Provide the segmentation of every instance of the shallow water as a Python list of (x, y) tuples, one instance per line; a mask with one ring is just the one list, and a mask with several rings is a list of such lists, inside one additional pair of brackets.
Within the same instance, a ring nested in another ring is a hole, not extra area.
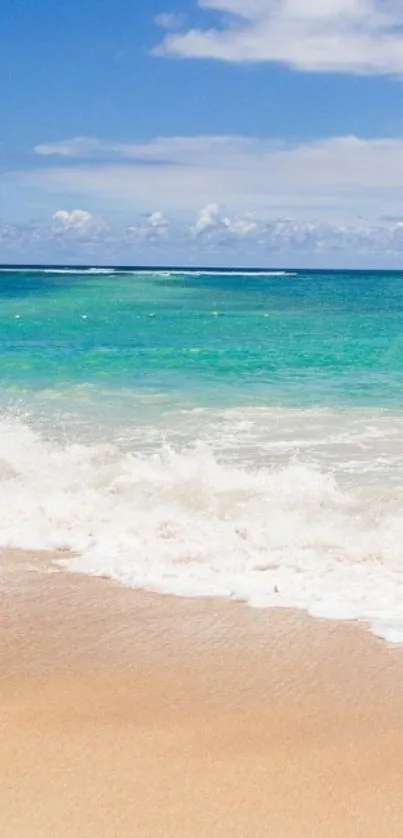
[(129, 585), (180, 594), (232, 596), (256, 606), (293, 605), (327, 617), (367, 619), (376, 633), (392, 641), (403, 641), (403, 273), (361, 272), (156, 272), (41, 270), (0, 271), (0, 497), (1, 501), (0, 542), (5, 546), (74, 548), (80, 555), (71, 568), (108, 575)]

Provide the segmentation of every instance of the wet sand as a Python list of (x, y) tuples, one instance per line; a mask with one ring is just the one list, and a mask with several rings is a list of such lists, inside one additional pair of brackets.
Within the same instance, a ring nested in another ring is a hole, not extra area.
[(200, 838), (261, 836), (267, 838), (400, 838), (403, 834), (403, 650), (377, 641), (363, 626), (317, 621), (297, 612), (253, 610), (237, 603), (177, 599), (129, 591), (107, 582), (63, 573), (45, 573), (49, 558), (7, 551), (0, 555), (0, 838)]

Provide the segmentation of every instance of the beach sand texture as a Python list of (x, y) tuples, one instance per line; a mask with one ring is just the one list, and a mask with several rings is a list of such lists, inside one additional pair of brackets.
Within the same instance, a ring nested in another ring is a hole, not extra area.
[(0, 670), (1, 731), (0, 750), (0, 835), (4, 838), (125, 838), (196, 838), (266, 836), (277, 838), (401, 838), (403, 833), (403, 651), (378, 641), (361, 626), (315, 621), (299, 612), (256, 610), (230, 602), (175, 599), (127, 590), (106, 581), (47, 571), (48, 557), (2, 552), (2, 572), (6, 577), (1, 600)]

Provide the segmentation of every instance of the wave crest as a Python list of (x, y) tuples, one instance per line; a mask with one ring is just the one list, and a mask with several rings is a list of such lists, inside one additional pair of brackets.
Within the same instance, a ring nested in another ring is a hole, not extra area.
[(0, 544), (26, 548), (69, 548), (79, 554), (77, 559), (62, 561), (69, 570), (108, 576), (132, 587), (188, 596), (227, 596), (261, 607), (284, 606), (300, 607), (320, 616), (358, 618), (371, 621), (377, 633), (394, 640), (403, 640), (403, 525), (401, 496), (393, 498), (366, 489), (342, 490), (333, 476), (296, 460), (280, 467), (251, 469), (221, 464), (204, 444), (178, 451), (166, 446), (153, 456), (120, 450), (117, 445), (60, 445), (46, 440), (21, 422), (0, 420)]

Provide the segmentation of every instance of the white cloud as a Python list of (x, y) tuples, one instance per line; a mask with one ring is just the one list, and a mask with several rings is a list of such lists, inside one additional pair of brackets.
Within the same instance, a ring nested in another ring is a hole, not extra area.
[(140, 264), (241, 264), (277, 266), (282, 265), (340, 265), (400, 265), (403, 257), (403, 217), (374, 223), (363, 220), (352, 225), (341, 225), (284, 218), (268, 220), (257, 216), (233, 214), (211, 204), (196, 213), (191, 223), (172, 223), (160, 211), (156, 211), (146, 218), (140, 218), (127, 226), (113, 226), (102, 220), (102, 227), (92, 222), (95, 218), (85, 211), (73, 211), (59, 210), (44, 224), (0, 226), (0, 244), (4, 261), (59, 261)]
[(207, 12), (215, 12), (221, 15), (220, 24), (212, 26), (206, 16), (206, 27), (168, 34), (155, 52), (161, 55), (174, 55), (186, 58), (207, 58), (233, 62), (280, 62), (303, 71), (344, 72), (359, 74), (388, 74), (400, 76), (403, 71), (403, 0), (198, 0), (198, 6)]
[(161, 211), (154, 211), (134, 225), (130, 225), (127, 229), (127, 233), (131, 236), (138, 237), (146, 240), (161, 239), (165, 238), (168, 236), (170, 228), (170, 223)]
[(80, 230), (86, 228), (93, 223), (94, 220), (92, 214), (86, 211), (78, 209), (75, 209), (69, 212), (65, 210), (59, 210), (54, 213), (53, 218), (57, 225), (59, 225), (64, 229), (71, 229)]
[(57, 156), (65, 158), (89, 158), (94, 159), (105, 156), (105, 152), (109, 155), (115, 152), (118, 154), (123, 144), (108, 142), (89, 137), (76, 137), (72, 139), (53, 143), (45, 143), (39, 144), (34, 147), (34, 152), (39, 155), (44, 157), (53, 156)]
[(250, 224), (255, 212), (269, 216), (290, 215), (302, 219), (319, 217), (331, 221), (351, 221), (359, 215), (375, 218), (388, 214), (399, 214), (402, 206), (403, 174), (403, 137), (363, 139), (355, 136), (343, 136), (293, 144), (267, 139), (232, 136), (158, 137), (144, 142), (121, 143), (91, 138), (79, 138), (38, 146), (36, 150), (39, 156), (46, 155), (56, 161), (27, 172), (9, 174), (9, 181), (16, 187), (57, 194), (60, 198), (100, 205), (107, 211), (153, 214), (156, 199), (163, 213), (183, 218), (212, 203), (228, 207), (233, 215), (251, 214)]
[(164, 217), (162, 212), (158, 211), (150, 214), (147, 220), (149, 229), (155, 231), (162, 232), (166, 232), (169, 226), (168, 220)]
[(214, 229), (220, 221), (220, 210), (219, 205), (215, 203), (211, 203), (204, 207), (200, 212), (195, 225), (195, 230), (196, 234), (202, 233), (210, 229)]
[(183, 25), (184, 21), (184, 16), (175, 12), (164, 12), (166, 13), (161, 13), (155, 16), (154, 20), (156, 24), (167, 30), (171, 30), (179, 28)]
[(237, 216), (230, 217), (222, 213), (220, 206), (216, 203), (211, 203), (204, 207), (199, 213), (195, 225), (192, 229), (195, 235), (199, 237), (216, 238), (217, 234), (223, 239), (227, 239), (230, 237), (249, 237), (256, 233), (259, 229), (259, 223), (257, 219), (249, 215), (243, 217)]
[(79, 209), (74, 209), (70, 211), (64, 210), (57, 210), (53, 215), (53, 226), (52, 230), (54, 238), (68, 243), (80, 241), (88, 245), (97, 244), (101, 238), (105, 236), (108, 230), (108, 224), (103, 218), (96, 216), (85, 210)]

